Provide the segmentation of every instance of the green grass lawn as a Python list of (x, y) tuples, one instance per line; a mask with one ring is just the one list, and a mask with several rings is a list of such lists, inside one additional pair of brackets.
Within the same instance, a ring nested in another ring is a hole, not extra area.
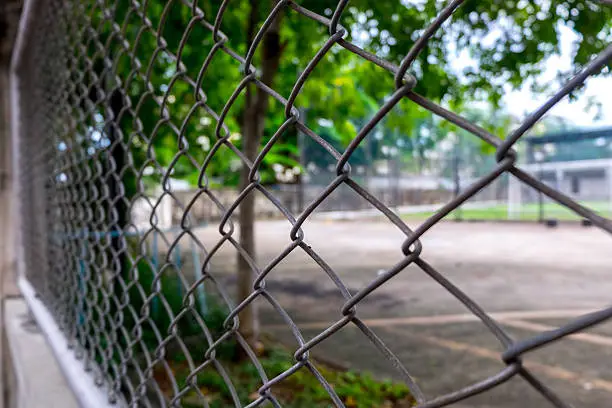
[[(457, 219), (459, 214), (461, 220), (508, 220), (508, 208), (506, 204), (499, 204), (484, 208), (463, 208), (454, 211), (445, 218), (451, 220)], [(543, 203), (543, 209), (544, 219), (555, 219), (563, 221), (567, 221), (572, 220), (577, 221), (582, 218), (559, 203)], [(519, 207), (519, 211), (513, 220), (530, 221), (537, 221), (539, 214), (539, 208), (538, 204), (524, 204)], [(612, 216), (612, 212), (609, 203), (605, 202), (583, 202), (581, 204), (597, 212), (604, 217), (608, 217)], [(433, 211), (410, 213), (401, 214), (403, 219), (410, 220), (416, 220), (425, 219), (433, 215)]]

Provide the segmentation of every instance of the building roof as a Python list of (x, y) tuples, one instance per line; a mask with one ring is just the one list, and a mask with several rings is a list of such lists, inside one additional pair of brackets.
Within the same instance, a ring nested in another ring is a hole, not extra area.
[(606, 127), (608, 128), (590, 129), (583, 129), (560, 132), (550, 133), (542, 135), (534, 135), (523, 138), (524, 141), (531, 145), (539, 145), (549, 143), (567, 143), (604, 138), (612, 138), (612, 127)]

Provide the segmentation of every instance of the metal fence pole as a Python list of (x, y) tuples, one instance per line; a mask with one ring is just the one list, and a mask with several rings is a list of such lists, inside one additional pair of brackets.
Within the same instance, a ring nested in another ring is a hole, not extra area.
[[(454, 193), (454, 198), (458, 197), (461, 191), (460, 172), (460, 167), (461, 161), (460, 157), (461, 153), (461, 138), (458, 136), (454, 147), (453, 162), (453, 176), (454, 188), (453, 195)], [(455, 211), (455, 221), (462, 221), (462, 211), (460, 206)]]

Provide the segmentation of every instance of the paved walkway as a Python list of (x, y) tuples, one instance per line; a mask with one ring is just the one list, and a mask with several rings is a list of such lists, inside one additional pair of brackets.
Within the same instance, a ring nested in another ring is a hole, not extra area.
[[(539, 332), (555, 328), (572, 318), (609, 304), (611, 292), (612, 237), (592, 228), (564, 225), (556, 229), (547, 229), (536, 225), (464, 224), (446, 223), (435, 227), (423, 237), (423, 257), (498, 319), (514, 338), (526, 338)], [(358, 313), (414, 375), (428, 397), (444, 394), (485, 379), (505, 368), (499, 356), (503, 350), (496, 338), (450, 294), (417, 268), (409, 267), (358, 305)], [(524, 360), (531, 371), (575, 407), (612, 407), (612, 323), (569, 338), (527, 355)], [(401, 255), (397, 249), (403, 238), (395, 229), (381, 222), (313, 222), (304, 225), (305, 239), (337, 273), (353, 294), (400, 259)], [(297, 251), (276, 267), (267, 280), (268, 289), (296, 321), (307, 339), (314, 337), (339, 318), (343, 299), (331, 281), (316, 263)], [(359, 330), (351, 325), (316, 346), (315, 354), (384, 376), (396, 376), (395, 371)], [(453, 406), (479, 408), (537, 408), (551, 406), (521, 378), (516, 377), (497, 388)], [(289, 223), (269, 222), (258, 225), (258, 252), (261, 266), (272, 259), (288, 244)], [(266, 328), (289, 344), (296, 344), (291, 334), (277, 314), (267, 310), (263, 305)], [(225, 277), (231, 287), (234, 250), (229, 246), (213, 259), (214, 270)], [(215, 241), (217, 231), (205, 229), (200, 235), (206, 246)]]
[[(395, 353), (416, 378), (419, 384), (430, 398), (479, 381), (501, 370), (504, 366), (500, 358), (501, 346), (481, 324), (471, 321), (470, 316), (435, 316), (428, 325), (427, 317), (377, 321), (368, 319), (367, 324)], [(532, 354), (525, 358), (527, 368), (575, 407), (608, 407), (612, 398), (612, 373), (607, 362), (612, 361), (612, 325), (603, 326), (588, 334), (580, 334)], [(373, 371), (382, 376), (397, 377), (396, 373), (359, 330), (349, 326), (317, 347), (315, 355), (345, 363), (354, 368)], [(548, 403), (524, 381), (518, 377), (495, 389), (454, 406), (479, 408), (492, 407), (512, 408), (527, 407), (548, 407)], [(537, 319), (527, 315), (531, 320), (500, 319), (504, 328), (518, 338), (555, 327), (557, 319)], [(329, 327), (330, 322), (310, 322), (301, 326), (307, 339)], [(295, 342), (284, 325), (276, 325), (268, 328), (287, 343)], [(570, 318), (575, 313), (569, 312), (564, 318)], [(543, 315), (562, 315), (548, 312)]]

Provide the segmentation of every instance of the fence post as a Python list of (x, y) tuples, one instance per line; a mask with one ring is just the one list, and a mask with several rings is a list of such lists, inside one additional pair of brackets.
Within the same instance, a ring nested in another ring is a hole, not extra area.
[(612, 217), (612, 163), (611, 163), (607, 170), (608, 188), (608, 217)]
[(513, 176), (509, 174), (508, 181), (508, 195), (507, 216), (509, 220), (513, 220), (517, 219), (520, 214), (521, 198), (521, 185), (519, 181)]
[[(454, 198), (458, 197), (461, 191), (460, 180), (460, 160), (461, 146), (460, 144), (461, 138), (455, 135), (456, 140), (453, 157), (453, 166)], [(455, 211), (455, 221), (462, 221), (462, 211), (460, 205)]]

